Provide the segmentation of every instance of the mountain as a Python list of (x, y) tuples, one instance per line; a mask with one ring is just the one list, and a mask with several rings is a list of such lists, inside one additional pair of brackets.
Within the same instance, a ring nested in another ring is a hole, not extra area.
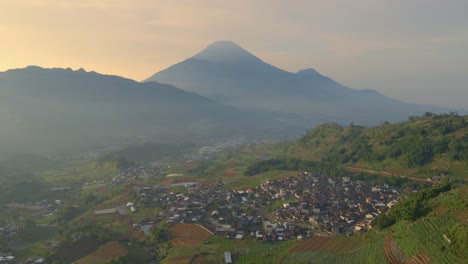
[(385, 120), (394, 121), (405, 119), (411, 115), (418, 115), (428, 111), (434, 112), (447, 111), (428, 106), (405, 103), (385, 96), (373, 90), (357, 90), (346, 87), (312, 69), (307, 69), (294, 73), (283, 70), (266, 63), (252, 54), (231, 41), (217, 41), (196, 55), (153, 75), (145, 81), (156, 81), (173, 85), (186, 91), (192, 92), (222, 103), (245, 109), (268, 112), (279, 118), (293, 119), (299, 123), (308, 125), (329, 122), (347, 123), (354, 122), (362, 124), (379, 124)]
[(253, 115), (212, 101), (201, 96), (178, 89), (173, 86), (154, 82), (142, 83), (116, 76), (103, 75), (95, 72), (87, 72), (82, 69), (76, 71), (69, 69), (47, 69), (32, 66), (0, 73), (0, 121), (2, 128), (0, 132), (0, 145), (3, 152), (22, 151), (45, 153), (75, 149), (85, 150), (108, 147), (115, 144), (138, 139), (152, 140), (169, 142), (173, 140), (180, 142), (199, 138), (224, 137), (235, 135), (251, 135), (260, 131), (255, 127), (263, 122), (264, 118), (255, 119)]

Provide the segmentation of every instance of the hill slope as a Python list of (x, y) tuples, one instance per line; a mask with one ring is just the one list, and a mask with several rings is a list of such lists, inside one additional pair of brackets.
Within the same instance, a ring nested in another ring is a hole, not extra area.
[(21, 150), (45, 153), (50, 153), (51, 151), (105, 147), (112, 143), (119, 142), (138, 137), (162, 141), (175, 140), (179, 141), (201, 137), (225, 136), (259, 132), (256, 127), (260, 121), (249, 114), (174, 87), (153, 82), (141, 83), (115, 76), (110, 76), (82, 70), (75, 71), (68, 69), (45, 69), (31, 66), (24, 69), (11, 70), (0, 73), (0, 122), (2, 126), (0, 133), (0, 145), (3, 150)]
[[(456, 179), (468, 180), (468, 116), (448, 115), (435, 115), (429, 113), (422, 117), (411, 117), (409, 121), (394, 124), (386, 123), (379, 126), (371, 127), (354, 126), (344, 127), (334, 124), (327, 124), (319, 126), (311, 130), (301, 139), (291, 144), (288, 149), (274, 159), (263, 161), (250, 165), (245, 171), (247, 175), (279, 169), (302, 170), (312, 170), (326, 166), (339, 169), (338, 164), (352, 171), (379, 174), (386, 176), (395, 175), (414, 177), (429, 177), (446, 174)], [(318, 163), (308, 162), (306, 161), (317, 161)]]
[(184, 90), (196, 93), (222, 103), (245, 108), (268, 112), (277, 117), (293, 119), (297, 129), (320, 123), (333, 121), (346, 124), (352, 121), (363, 124), (376, 124), (386, 120), (401, 120), (410, 115), (421, 114), (427, 111), (440, 111), (431, 107), (404, 103), (387, 97), (373, 90), (355, 90), (342, 85), (312, 69), (308, 69), (293, 73), (285, 71), (264, 62), (236, 44), (229, 41), (219, 41), (212, 44), (196, 55), (151, 76), (145, 81), (156, 81), (174, 85)]

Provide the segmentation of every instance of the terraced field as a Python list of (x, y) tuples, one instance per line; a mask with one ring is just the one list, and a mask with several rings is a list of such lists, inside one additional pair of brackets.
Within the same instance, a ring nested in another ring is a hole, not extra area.
[(253, 264), (262, 263), (267, 264), (282, 263), (284, 258), (288, 254), (288, 250), (297, 242), (295, 240), (291, 240), (279, 242), (271, 242), (265, 243), (255, 239), (233, 240), (218, 236), (213, 236), (207, 240), (207, 244), (201, 244), (197, 246), (185, 246), (173, 247), (167, 259), (168, 260), (162, 263), (180, 263), (214, 263), (212, 264), (224, 263), (224, 252), (231, 252), (234, 263), (243, 264)]
[(266, 243), (258, 242), (258, 244), (249, 248), (248, 252), (243, 251), (242, 249), (233, 251), (234, 255), (234, 259), (235, 263), (246, 264), (260, 263), (261, 264), (283, 263), (287, 254), (289, 249), (297, 241), (291, 240), (287, 241), (281, 242)]
[(465, 237), (465, 242), (462, 244), (457, 244), (451, 236), (453, 228), (462, 225), (466, 225), (451, 213), (447, 213), (436, 217), (425, 218), (413, 223), (401, 222), (394, 226), (392, 235), (404, 253), (408, 258), (422, 253), (427, 254), (433, 263), (463, 263), (463, 260), (467, 260), (468, 256), (466, 240), (466, 228), (461, 230), (465, 232), (464, 235), (459, 232), (457, 234)]
[(291, 248), (290, 253), (283, 261), (283, 263), (369, 263), (374, 263), (378, 264), (382, 263), (386, 263), (386, 258), (383, 252), (383, 249), (385, 234), (381, 233), (372, 232), (363, 236), (349, 237), (333, 237), (325, 239), (318, 237), (313, 237), (312, 239), (299, 243), (296, 247)]
[(305, 252), (324, 251), (336, 253), (341, 253), (348, 252), (354, 250), (358, 248), (365, 242), (362, 238), (358, 236), (350, 237), (334, 237), (316, 236), (309, 239), (301, 242), (296, 245), (290, 249), (290, 252)]

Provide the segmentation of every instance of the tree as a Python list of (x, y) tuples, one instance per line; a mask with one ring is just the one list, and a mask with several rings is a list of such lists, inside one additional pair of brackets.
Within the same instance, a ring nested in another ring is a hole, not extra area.
[(376, 228), (380, 230), (384, 229), (391, 226), (395, 223), (395, 219), (391, 217), (386, 214), (380, 214), (376, 219)]

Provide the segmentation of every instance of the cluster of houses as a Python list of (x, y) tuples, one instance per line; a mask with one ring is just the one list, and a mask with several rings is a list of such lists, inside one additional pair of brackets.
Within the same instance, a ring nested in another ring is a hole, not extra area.
[(112, 182), (115, 183), (124, 183), (133, 182), (137, 180), (144, 180), (156, 175), (160, 175), (161, 173), (161, 166), (158, 164), (153, 164), (149, 166), (138, 165), (140, 166), (130, 166), (123, 168), (119, 168), (117, 175), (116, 175), (112, 178)]
[(14, 264), (19, 263), (14, 255), (13, 255), (9, 253), (7, 254), (0, 254), (0, 263), (5, 264)]
[(37, 215), (47, 216), (56, 213), (58, 209), (64, 206), (62, 200), (56, 199), (58, 200), (43, 200), (35, 202), (19, 203), (10, 203), (6, 205), (7, 207), (12, 208), (23, 209), (35, 212), (34, 214)]
[[(251, 236), (267, 241), (307, 237), (312, 230), (329, 234), (346, 234), (352, 232), (363, 232), (367, 229), (372, 227), (372, 220), (380, 213), (385, 212), (396, 203), (399, 198), (399, 193), (389, 185), (376, 185), (361, 181), (353, 181), (348, 177), (341, 177), (333, 178), (329, 176), (305, 172), (295, 176), (281, 179), (269, 180), (257, 187), (244, 190), (228, 190), (221, 182), (210, 186), (195, 182), (178, 183), (166, 186), (141, 187), (138, 192), (138, 202), (141, 206), (162, 208), (162, 212), (158, 213), (151, 219), (143, 219), (143, 223), (165, 220), (168, 224), (177, 223), (198, 223), (202, 224), (218, 235), (222, 235), (234, 239), (241, 239), (247, 236)], [(171, 192), (172, 187), (183, 186), (187, 189), (182, 192)]]
[(331, 234), (340, 234), (352, 232), (359, 232), (372, 227), (372, 221), (378, 214), (383, 213), (394, 205), (400, 197), (399, 193), (393, 188), (387, 185), (376, 185), (361, 181), (353, 181), (348, 177), (339, 177), (333, 178), (329, 176), (304, 172), (298, 176), (268, 181), (254, 190), (256, 199), (259, 206), (267, 206), (277, 200), (282, 200), (282, 206), (275, 208), (270, 217), (276, 221), (285, 221), (298, 224), (310, 224), (312, 228)]
[(4, 240), (8, 240), (14, 238), (17, 234), (21, 226), (18, 225), (13, 223), (9, 223), (3, 227), (0, 227), (0, 237), (4, 239)]
[[(10, 223), (2, 227), (0, 227), (0, 238), (5, 244), (6, 245), (10, 244), (16, 237), (21, 227), (13, 223)], [(11, 253), (2, 253), (2, 248), (0, 248), (0, 263), (6, 263), (10, 264), (11, 263), (17, 263), (16, 257)]]
[[(255, 202), (255, 197), (248, 192), (244, 191), (234, 191), (225, 189), (223, 184), (219, 183), (213, 186), (209, 186), (195, 182), (186, 182), (163, 186), (144, 187), (139, 190), (138, 195), (141, 205), (148, 207), (160, 207), (163, 211), (154, 215), (153, 219), (143, 219), (137, 223), (136, 228), (148, 223), (165, 220), (167, 224), (178, 223), (198, 223), (203, 225), (209, 229), (214, 233), (228, 238), (240, 240), (247, 236), (251, 236), (265, 241), (282, 240), (291, 238), (302, 237), (309, 233), (309, 228), (295, 227), (297, 226), (285, 222), (281, 223), (271, 223), (263, 212), (263, 208), (256, 207)], [(182, 186), (186, 187), (187, 192), (170, 192), (171, 187)]]

